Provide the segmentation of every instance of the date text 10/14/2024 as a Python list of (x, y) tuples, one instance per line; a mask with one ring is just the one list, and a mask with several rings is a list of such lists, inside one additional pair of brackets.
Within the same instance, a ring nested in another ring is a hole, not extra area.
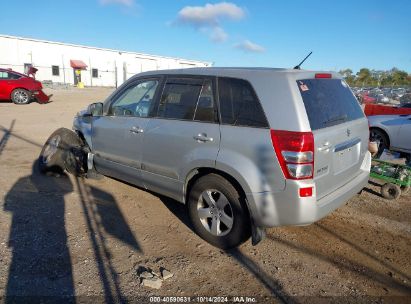
[(222, 297), (202, 296), (189, 297), (183, 296), (151, 296), (148, 300), (152, 303), (257, 303), (257, 299), (255, 297), (241, 296), (234, 296), (230, 297), (220, 296)]

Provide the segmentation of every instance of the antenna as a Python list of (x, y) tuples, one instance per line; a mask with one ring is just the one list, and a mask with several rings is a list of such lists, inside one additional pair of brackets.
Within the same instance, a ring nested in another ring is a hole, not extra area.
[(312, 50), (298, 65), (293, 68), (294, 69), (300, 70), (300, 68), (301, 66), (312, 53)]

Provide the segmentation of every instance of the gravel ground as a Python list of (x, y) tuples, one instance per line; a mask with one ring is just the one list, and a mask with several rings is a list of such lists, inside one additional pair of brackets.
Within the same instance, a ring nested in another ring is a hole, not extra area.
[[(73, 115), (91, 102), (103, 100), (113, 89), (90, 88), (47, 90), (54, 95), (52, 103), (45, 105), (33, 104), (22, 106), (4, 102), (0, 104), (0, 297), (25, 301), (34, 296), (47, 296), (46, 300), (60, 302), (63, 295), (65, 302), (147, 302), (150, 296), (175, 296), (191, 298), (163, 298), (159, 300), (202, 302), (233, 300), (235, 296), (248, 296), (257, 303), (264, 302), (362, 302), (411, 303), (411, 198), (405, 195), (396, 201), (387, 201), (379, 195), (380, 182), (372, 180), (361, 195), (351, 199), (347, 204), (315, 224), (304, 227), (286, 227), (269, 229), (265, 240), (254, 248), (249, 241), (237, 249), (225, 252), (208, 245), (192, 232), (183, 205), (112, 179), (92, 180), (77, 179), (71, 176), (50, 177), (40, 175), (35, 168), (35, 163), (45, 139), (58, 127), (71, 127)], [(175, 275), (164, 281), (158, 290), (140, 286), (139, 271), (145, 267), (159, 274), (161, 266)], [(197, 296), (211, 296), (224, 298), (197, 298)]]

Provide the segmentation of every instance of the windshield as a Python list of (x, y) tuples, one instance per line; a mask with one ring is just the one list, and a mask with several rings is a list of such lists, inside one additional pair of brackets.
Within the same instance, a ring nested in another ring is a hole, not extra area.
[(298, 80), (297, 82), (306, 110), (312, 131), (315, 130), (339, 124), (364, 117), (364, 115), (358, 102), (345, 82), (340, 79), (307, 79), (303, 80)]

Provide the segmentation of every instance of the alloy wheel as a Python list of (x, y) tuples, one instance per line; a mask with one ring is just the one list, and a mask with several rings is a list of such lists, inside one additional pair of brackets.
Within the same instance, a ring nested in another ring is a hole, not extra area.
[(28, 102), (29, 100), (29, 95), (26, 91), (20, 90), (14, 93), (14, 101), (19, 104), (23, 104)]
[(214, 189), (210, 189), (202, 192), (198, 201), (197, 206), (197, 211), (200, 221), (205, 229), (210, 233), (215, 236), (223, 236), (228, 234), (231, 230), (233, 226), (234, 219), (234, 215), (232, 207), (229, 201), (225, 195), (219, 191)]

